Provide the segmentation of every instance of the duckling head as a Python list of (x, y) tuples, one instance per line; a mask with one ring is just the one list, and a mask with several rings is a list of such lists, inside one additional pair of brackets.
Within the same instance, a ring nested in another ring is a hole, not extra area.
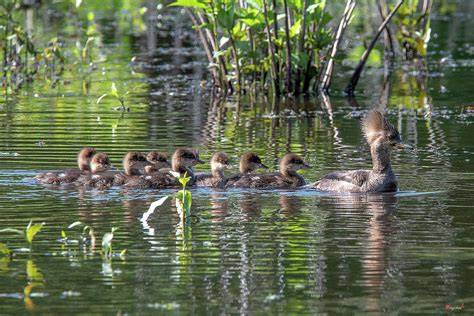
[(199, 159), (199, 153), (195, 150), (191, 148), (179, 148), (175, 150), (172, 156), (172, 169), (177, 172), (180, 172), (195, 165), (205, 163)]
[(216, 152), (212, 157), (210, 163), (212, 172), (213, 171), (222, 171), (226, 169), (231, 167), (230, 160), (230, 159), (226, 153), (222, 152)]
[(160, 152), (154, 151), (152, 151), (147, 154), (146, 159), (151, 165), (145, 166), (145, 172), (148, 173), (158, 171), (161, 169), (166, 168), (170, 168), (171, 164), (168, 162), (166, 154)]
[(126, 175), (130, 176), (133, 175), (137, 175), (141, 174), (140, 170), (144, 169), (146, 166), (150, 165), (150, 163), (147, 159), (142, 153), (138, 152), (128, 152), (125, 156), (123, 160), (123, 167)]
[(94, 148), (90, 147), (84, 147), (79, 153), (77, 157), (77, 161), (79, 169), (82, 171), (90, 171), (91, 169), (90, 165), (92, 157), (96, 154), (96, 150)]
[(108, 170), (110, 168), (111, 164), (110, 160), (107, 155), (108, 154), (102, 153), (96, 153), (92, 158), (90, 162), (90, 166), (91, 170), (92, 173), (96, 173)]
[(280, 163), (280, 170), (282, 173), (295, 172), (302, 169), (307, 169), (311, 167), (299, 156), (293, 153), (287, 153), (282, 159)]
[(256, 169), (261, 168), (268, 169), (268, 167), (262, 163), (261, 159), (255, 153), (251, 152), (245, 152), (241, 157), (240, 162), (239, 169), (241, 173), (250, 173), (256, 170)]

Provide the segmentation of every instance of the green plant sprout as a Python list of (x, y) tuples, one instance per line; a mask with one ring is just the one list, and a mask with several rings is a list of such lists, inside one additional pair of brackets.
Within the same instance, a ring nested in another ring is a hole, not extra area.
[(180, 217), (181, 223), (183, 226), (190, 223), (191, 212), (192, 200), (192, 195), (190, 191), (186, 189), (186, 185), (191, 179), (191, 177), (187, 177), (187, 172), (185, 172), (183, 176), (177, 172), (170, 171), (171, 174), (178, 179), (182, 186), (182, 190), (179, 191), (176, 195), (176, 205), (177, 211)]
[[(81, 237), (81, 242), (85, 243), (87, 239), (88, 235), (90, 239), (90, 249), (93, 251), (95, 249), (96, 239), (94, 232), (94, 230), (91, 226), (87, 225), (80, 221), (76, 221), (69, 225), (68, 228), (69, 229), (80, 226), (83, 226)], [(64, 231), (63, 231), (62, 232), (62, 237), (63, 239), (67, 239), (67, 237)], [(64, 232), (64, 236), (63, 237), (63, 232)]]
[(0, 230), (0, 232), (9, 232), (17, 234), (25, 237), (26, 241), (30, 244), (30, 249), (32, 245), (32, 243), (36, 235), (42, 228), (45, 224), (44, 222), (40, 223), (33, 224), (33, 222), (31, 219), (25, 230), (23, 231), (18, 229), (8, 228)]
[(121, 111), (126, 111), (127, 109), (125, 106), (125, 96), (130, 93), (128, 91), (122, 94), (119, 94), (119, 93), (116, 86), (114, 82), (113, 82), (111, 86), (111, 89), (109, 93), (108, 94), (104, 94), (102, 95), (98, 98), (96, 103), (99, 104), (103, 98), (109, 95), (113, 97), (117, 100), (118, 100), (121, 106)]
[[(112, 243), (114, 237), (114, 233), (117, 229), (116, 227), (112, 227), (111, 232), (108, 232), (103, 235), (102, 240), (102, 249), (101, 254), (105, 259), (109, 259), (113, 256), (113, 252)], [(128, 249), (125, 249), (120, 252), (119, 256), (123, 258), (127, 250)]]

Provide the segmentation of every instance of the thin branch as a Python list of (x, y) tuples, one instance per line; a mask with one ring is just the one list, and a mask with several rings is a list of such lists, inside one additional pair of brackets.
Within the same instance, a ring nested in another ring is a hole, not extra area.
[(286, 94), (289, 95), (293, 92), (292, 89), (292, 81), (291, 48), (291, 44), (289, 31), (290, 27), (290, 18), (289, 11), (287, 3), (287, 0), (284, 0), (285, 20), (285, 26), (286, 48), (286, 68), (287, 72), (286, 85)]
[[(271, 59), (272, 68), (272, 72), (273, 86), (275, 91), (275, 95), (279, 96), (280, 94), (279, 78), (278, 69), (276, 62), (275, 53), (275, 48), (272, 40), (269, 23), (268, 18), (268, 14), (267, 1), (263, 0), (264, 16), (266, 28), (267, 37), (270, 57)], [(276, 21), (273, 22), (276, 23)]]
[(328, 61), (325, 69), (323, 78), (321, 82), (320, 89), (322, 93), (327, 93), (329, 89), (331, 82), (332, 75), (334, 64), (334, 59), (336, 54), (345, 30), (347, 27), (350, 20), (352, 16), (352, 13), (356, 4), (356, 0), (348, 0), (343, 14), (336, 33), (335, 39), (333, 43), (330, 55), (329, 61)]
[(354, 91), (359, 79), (366, 62), (367, 61), (371, 51), (374, 47), (380, 35), (388, 23), (395, 14), (402, 4), (403, 4), (404, 0), (400, 0), (400, 1), (390, 13), (384, 21), (380, 26), (375, 36), (367, 48), (364, 52), (359, 63), (354, 72), (354, 73), (345, 90), (346, 93), (351, 96), (354, 95)]

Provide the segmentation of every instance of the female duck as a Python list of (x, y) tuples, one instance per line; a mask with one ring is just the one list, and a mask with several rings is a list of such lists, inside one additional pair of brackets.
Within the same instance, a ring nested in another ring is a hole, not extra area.
[(223, 152), (218, 152), (213, 155), (210, 162), (211, 168), (211, 173), (196, 174), (196, 182), (197, 186), (205, 186), (217, 188), (224, 188), (227, 180), (224, 174), (224, 170), (230, 167), (230, 160), (228, 156)]
[(77, 157), (78, 169), (71, 169), (62, 171), (42, 173), (42, 174), (36, 176), (35, 179), (41, 182), (49, 184), (56, 184), (71, 183), (77, 180), (82, 174), (90, 172), (91, 168), (90, 164), (92, 157), (96, 154), (96, 150), (91, 147), (84, 147), (79, 153)]
[[(140, 176), (144, 174), (144, 170), (148, 167), (153, 167), (152, 163), (142, 153), (138, 152), (128, 152), (123, 159), (123, 166), (124, 172), (113, 175), (111, 180), (111, 184), (120, 185), (126, 185), (135, 181), (140, 178)], [(154, 160), (153, 155), (150, 155), (150, 160)]]
[(372, 170), (361, 170), (337, 172), (326, 175), (321, 179), (309, 186), (321, 191), (334, 192), (346, 192), (350, 193), (359, 192), (365, 193), (370, 192), (392, 192), (397, 191), (398, 186), (396, 177), (392, 169), (390, 161), (390, 153), (395, 148), (399, 148), (410, 147), (402, 143), (398, 130), (392, 125), (388, 121), (380, 111), (372, 110), (365, 118), (362, 123), (362, 129), (366, 139), (370, 147), (373, 165)]
[[(188, 186), (195, 184), (196, 178), (192, 168), (194, 165), (204, 163), (199, 157), (198, 152), (190, 148), (178, 148), (173, 154), (171, 163), (172, 171), (176, 172), (183, 176), (191, 177), (191, 181), (188, 182)], [(146, 175), (141, 176), (133, 181), (126, 183), (125, 186), (133, 188), (164, 188), (181, 186), (177, 179), (172, 175), (166, 169), (162, 169), (161, 171)]]
[(241, 157), (239, 167), (240, 174), (235, 175), (227, 180), (226, 185), (227, 187), (231, 187), (244, 176), (252, 173), (259, 168), (269, 169), (268, 167), (262, 163), (261, 159), (257, 155), (252, 152), (245, 152)]
[(232, 183), (232, 187), (256, 188), (275, 189), (290, 189), (302, 186), (306, 183), (303, 177), (297, 173), (298, 170), (310, 168), (309, 167), (302, 158), (297, 155), (292, 153), (287, 153), (280, 162), (280, 173), (254, 175), (250, 174), (242, 176), (239, 180)]

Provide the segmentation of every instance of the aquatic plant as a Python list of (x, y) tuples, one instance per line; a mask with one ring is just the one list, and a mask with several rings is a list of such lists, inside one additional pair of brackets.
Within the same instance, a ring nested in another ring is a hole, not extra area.
[[(96, 240), (94, 229), (90, 226), (80, 221), (75, 221), (77, 222), (74, 222), (68, 226), (68, 230), (77, 227), (82, 227), (81, 241), (84, 243), (87, 241), (87, 237), (89, 237), (90, 241), (90, 249), (92, 252), (95, 248)], [(62, 239), (67, 238), (67, 236), (63, 230), (62, 233)]]
[(178, 191), (175, 197), (176, 201), (176, 206), (178, 214), (179, 214), (182, 226), (190, 223), (191, 213), (192, 199), (192, 195), (190, 191), (186, 189), (187, 184), (191, 179), (191, 177), (187, 177), (187, 171), (182, 175), (177, 172), (170, 171), (171, 174), (176, 177), (182, 186), (182, 190)]
[(433, 1), (431, 0), (410, 0), (403, 4), (394, 20), (394, 24), (396, 25), (396, 38), (401, 49), (402, 49), (404, 60), (410, 60), (424, 58), (427, 54), (427, 46), (429, 42), (431, 33), (430, 24), (430, 17)]
[(274, 94), (296, 95), (314, 90), (319, 81), (319, 74), (322, 66), (321, 61), (325, 57), (333, 36), (328, 24), (333, 17), (325, 11), (325, 0), (274, 0), (270, 3), (266, 0), (259, 1), (241, 0), (214, 0), (210, 1), (198, 0), (178, 0), (169, 5), (189, 8), (188, 12), (206, 52), (213, 81), (218, 93), (225, 94), (234, 92), (241, 93), (247, 90), (252, 91), (256, 88), (267, 91), (270, 84)]
[(125, 111), (128, 109), (125, 106), (125, 96), (130, 93), (127, 91), (124, 93), (119, 93), (115, 84), (115, 82), (114, 81), (111, 85), (111, 89), (109, 93), (108, 94), (104, 94), (102, 95), (98, 98), (96, 103), (99, 104), (102, 100), (105, 97), (109, 95), (113, 97), (117, 100), (118, 100), (121, 106), (120, 110)]
[[(101, 254), (105, 259), (109, 259), (110, 258), (114, 255), (112, 246), (112, 242), (114, 237), (114, 233), (117, 229), (116, 227), (112, 227), (110, 232), (105, 233), (102, 238), (102, 247)], [(120, 252), (119, 256), (122, 257), (124, 256), (127, 250), (128, 249), (124, 249)]]
[(0, 230), (0, 232), (9, 232), (17, 234), (25, 237), (26, 241), (30, 244), (30, 249), (31, 247), (34, 239), (37, 234), (42, 228), (45, 224), (44, 222), (40, 223), (33, 224), (33, 223), (32, 219), (27, 226), (24, 231), (19, 229), (8, 228)]

